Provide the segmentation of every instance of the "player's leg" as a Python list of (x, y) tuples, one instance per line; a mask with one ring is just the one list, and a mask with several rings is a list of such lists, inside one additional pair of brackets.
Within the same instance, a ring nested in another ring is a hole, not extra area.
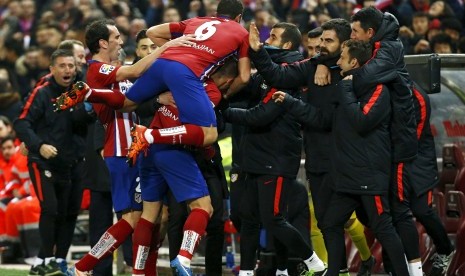
[(105, 161), (110, 172), (111, 182), (112, 198), (115, 212), (123, 212), (122, 218), (105, 232), (97, 243), (75, 266), (77, 271), (91, 271), (100, 260), (111, 254), (133, 233), (133, 229), (140, 217), (142, 208), (140, 197), (136, 191), (138, 184), (136, 180), (138, 177), (138, 168), (129, 168), (126, 164), (124, 158), (118, 157), (106, 157)]
[(151, 275), (147, 270), (151, 270), (151, 273), (156, 273), (156, 253), (159, 239), (153, 237), (154, 231), (156, 227), (156, 223), (159, 217), (162, 205), (162, 200), (167, 191), (167, 186), (163, 177), (155, 165), (156, 145), (153, 145), (147, 155), (141, 156), (139, 164), (140, 172), (140, 186), (143, 203), (143, 211), (140, 219), (135, 228), (133, 238), (133, 275)]

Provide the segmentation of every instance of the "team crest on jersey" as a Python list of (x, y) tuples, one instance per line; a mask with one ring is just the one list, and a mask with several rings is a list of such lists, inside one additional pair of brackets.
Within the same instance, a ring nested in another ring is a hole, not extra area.
[(107, 64), (102, 64), (99, 70), (99, 74), (100, 73), (108, 75), (115, 69), (115, 66), (114, 66)]
[(261, 85), (261, 89), (266, 90), (268, 89), (268, 85), (267, 87), (266, 83), (262, 83)]
[(141, 203), (142, 201), (141, 197), (141, 193), (135, 193), (134, 195), (134, 199), (136, 203)]
[(51, 178), (52, 177), (52, 173), (48, 170), (46, 170), (45, 169), (44, 174), (47, 178)]
[(231, 173), (230, 180), (232, 182), (236, 182), (238, 178), (238, 174), (234, 174), (236, 173), (232, 174)]

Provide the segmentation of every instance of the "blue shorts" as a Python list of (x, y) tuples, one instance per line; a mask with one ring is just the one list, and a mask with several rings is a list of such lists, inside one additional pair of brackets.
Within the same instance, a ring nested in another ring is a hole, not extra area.
[(139, 172), (137, 167), (129, 167), (126, 162), (126, 158), (122, 157), (105, 157), (105, 162), (109, 170), (111, 179), (111, 190), (113, 205), (115, 212), (119, 212), (133, 210), (142, 210), (142, 203), (139, 179)]
[(167, 90), (171, 91), (179, 111), (179, 115), (180, 121), (184, 124), (192, 124), (205, 127), (216, 126), (216, 119), (212, 104), (205, 91), (202, 81), (186, 66), (179, 62), (163, 59), (157, 59), (150, 67), (134, 84), (125, 95), (130, 100), (139, 104)]
[(147, 156), (142, 156), (139, 165), (141, 181), (142, 200), (151, 202), (158, 201), (163, 201), (169, 188), (178, 202), (200, 198), (209, 195), (209, 193), (206, 182), (197, 165), (191, 153), (176, 146), (152, 144), (149, 149)]

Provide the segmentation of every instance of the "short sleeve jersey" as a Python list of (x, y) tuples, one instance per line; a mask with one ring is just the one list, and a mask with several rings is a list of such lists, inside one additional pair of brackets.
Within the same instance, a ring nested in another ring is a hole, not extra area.
[(193, 47), (170, 47), (162, 53), (161, 57), (167, 59), (177, 61), (185, 65), (193, 71), (196, 76), (203, 80), (207, 78), (214, 67), (220, 64), (228, 57), (235, 54), (239, 59), (243, 57), (247, 57), (249, 44), (247, 30), (235, 21), (223, 18), (211, 17), (197, 17), (180, 22), (170, 23), (170, 31), (173, 38), (189, 34), (195, 34), (197, 38)]
[[(105, 128), (104, 157), (126, 156), (127, 151), (131, 144), (130, 130), (133, 125), (138, 122), (138, 116), (133, 112), (129, 112), (125, 113), (114, 110), (103, 104), (93, 104), (93, 107), (99, 119)], [(87, 82), (90, 88), (97, 90), (100, 89), (109, 89), (115, 92), (120, 92), (125, 94), (133, 84), (128, 80), (116, 81), (116, 73), (120, 67), (94, 60), (90, 60), (87, 75)]]

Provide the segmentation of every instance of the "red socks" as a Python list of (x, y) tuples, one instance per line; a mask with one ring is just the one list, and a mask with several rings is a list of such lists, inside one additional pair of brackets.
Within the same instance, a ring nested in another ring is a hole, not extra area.
[(144, 268), (145, 270), (147, 260), (149, 255), (150, 247), (152, 239), (152, 231), (154, 227), (154, 224), (142, 218), (140, 218), (134, 231), (133, 240), (133, 275), (145, 275)]
[(205, 234), (205, 230), (207, 226), (208, 222), (210, 218), (209, 213), (202, 209), (196, 208), (191, 211), (184, 225), (184, 234), (183, 239), (179, 253), (178, 254), (191, 260), (195, 249), (200, 241), (201, 237)]
[(153, 229), (151, 242), (150, 247), (150, 249), (145, 268), (145, 276), (157, 276), (157, 265), (158, 251), (160, 244), (160, 224), (155, 224)]
[(76, 268), (81, 271), (91, 271), (97, 264), (101, 259), (113, 253), (115, 249), (119, 247), (133, 231), (131, 225), (123, 219), (121, 219), (107, 230), (102, 236), (95, 246), (92, 248), (90, 252), (83, 257), (80, 261), (75, 264)]
[(89, 102), (94, 103), (101, 103), (105, 104), (115, 110), (119, 110), (120, 109), (124, 106), (125, 96), (120, 92), (116, 92), (112, 90), (106, 89), (91, 89), (89, 94), (87, 98), (85, 99)]
[(154, 144), (180, 144), (198, 146), (203, 146), (204, 140), (204, 135), (203, 131), (201, 127), (196, 125), (187, 124), (177, 127), (168, 128), (160, 129), (153, 129), (151, 133), (154, 139)]

